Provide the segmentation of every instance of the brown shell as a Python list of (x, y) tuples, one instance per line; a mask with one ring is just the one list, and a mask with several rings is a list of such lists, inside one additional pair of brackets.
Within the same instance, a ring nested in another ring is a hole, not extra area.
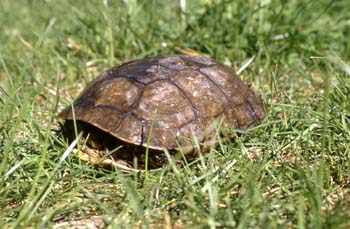
[[(165, 147), (170, 150), (182, 147), (192, 147), (195, 141), (202, 143), (209, 143), (214, 134), (216, 125), (232, 128), (245, 129), (259, 124), (266, 116), (262, 102), (247, 85), (242, 82), (230, 69), (212, 60), (197, 56), (175, 55), (146, 58), (125, 63), (110, 69), (103, 73), (88, 86), (74, 103), (75, 118), (80, 121), (88, 123), (104, 131), (125, 142), (137, 145), (148, 146), (153, 149), (161, 149)], [(73, 120), (72, 107), (68, 107), (58, 115), (65, 120)]]

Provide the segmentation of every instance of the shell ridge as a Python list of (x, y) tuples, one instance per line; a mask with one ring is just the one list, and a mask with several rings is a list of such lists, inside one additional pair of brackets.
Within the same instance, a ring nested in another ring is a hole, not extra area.
[(223, 90), (210, 76), (199, 69), (198, 72), (206, 77), (219, 91), (223, 94), (226, 99), (228, 103), (231, 103), (231, 99)]
[(171, 80), (169, 80), (170, 83), (176, 87), (184, 98), (188, 101), (192, 108), (193, 112), (195, 116), (195, 120), (197, 120), (199, 116), (199, 112), (195, 105), (193, 103), (190, 98), (186, 93), (178, 84)]

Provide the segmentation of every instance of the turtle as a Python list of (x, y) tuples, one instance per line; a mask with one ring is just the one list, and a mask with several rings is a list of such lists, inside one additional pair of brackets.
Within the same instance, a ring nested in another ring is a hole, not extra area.
[[(246, 84), (228, 67), (211, 59), (199, 56), (185, 55), (169, 55), (149, 57), (130, 61), (105, 71), (89, 84), (72, 104), (59, 113), (59, 117), (65, 121), (63, 127), (64, 132), (72, 135), (74, 123), (78, 130), (83, 132), (84, 139), (88, 138), (85, 146), (81, 148), (80, 156), (83, 160), (102, 165), (113, 165), (123, 170), (145, 169), (145, 160), (150, 160), (146, 169), (160, 167), (168, 160), (164, 155), (164, 149), (171, 155), (196, 155), (199, 149), (202, 153), (217, 145), (217, 133), (223, 133), (224, 129), (237, 129), (244, 130), (258, 125), (265, 119), (266, 113), (262, 99), (255, 94), (250, 86)], [(233, 137), (227, 135), (225, 139)]]

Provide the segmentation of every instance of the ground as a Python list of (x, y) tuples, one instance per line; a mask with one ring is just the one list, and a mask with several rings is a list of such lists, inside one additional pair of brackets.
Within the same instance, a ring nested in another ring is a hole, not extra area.
[[(313, 1), (251, 0), (149, 1), (144, 0), (112, 1), (25, 0), (20, 1), (0, 0), (0, 32), (0, 216), (4, 228), (24, 227), (66, 227), (74, 225), (97, 227), (160, 227), (315, 228), (349, 228), (350, 224), (350, 70), (349, 64), (350, 42), (350, 2), (325, 0)], [(58, 112), (72, 101), (90, 81), (105, 69), (129, 60), (155, 55), (180, 53), (199, 54), (219, 61), (239, 72), (239, 77), (252, 86), (257, 94), (263, 98), (268, 112), (266, 121), (262, 125), (245, 132), (231, 130), (237, 138), (212, 150), (189, 164), (181, 166), (171, 161), (163, 168), (140, 173), (127, 173), (102, 168), (81, 161), (72, 154), (72, 150), (59, 133)]]

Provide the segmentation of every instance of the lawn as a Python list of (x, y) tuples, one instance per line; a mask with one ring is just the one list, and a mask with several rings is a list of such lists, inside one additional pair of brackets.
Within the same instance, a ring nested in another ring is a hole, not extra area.
[[(293, 1), (275, 0), (201, 0), (195, 1), (145, 0), (61, 1), (45, 0), (0, 0), (0, 227), (64, 228), (76, 225), (117, 228), (144, 227), (181, 228), (350, 228), (350, 64), (350, 1), (344, 0)], [(217, 60), (240, 72), (239, 78), (252, 85), (256, 93), (263, 98), (267, 111), (267, 118), (262, 125), (244, 132), (231, 130), (237, 137), (182, 167), (172, 161), (162, 168), (145, 172), (127, 173), (107, 169), (83, 162), (72, 154), (68, 144), (59, 133), (61, 122), (56, 115), (76, 97), (86, 85), (106, 69), (126, 61), (148, 56), (193, 53)]]

